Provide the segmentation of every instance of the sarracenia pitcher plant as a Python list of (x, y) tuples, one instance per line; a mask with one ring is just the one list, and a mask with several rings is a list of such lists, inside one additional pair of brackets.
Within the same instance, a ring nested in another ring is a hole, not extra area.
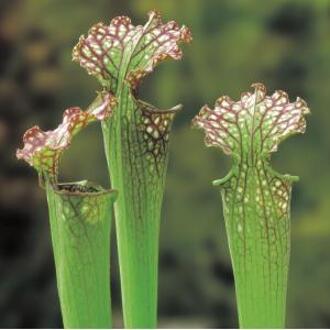
[(306, 124), (304, 116), (310, 112), (306, 104), (301, 98), (290, 104), (287, 94), (282, 91), (277, 91), (271, 96), (266, 96), (266, 89), (261, 83), (253, 84), (254, 93), (244, 93), (239, 101), (235, 102), (227, 96), (220, 97), (216, 102), (214, 110), (205, 105), (193, 121), (194, 126), (203, 129), (206, 135), (205, 141), (206, 145), (221, 148), (225, 154), (232, 155), (232, 168), (225, 178), (214, 181), (214, 185), (220, 187), (227, 234), (234, 273), (240, 328), (283, 328), (285, 323), (285, 313), (290, 247), (290, 207), (292, 183), (298, 178), (278, 173), (270, 167), (270, 154), (276, 151), (279, 143), (290, 135), (304, 132)]
[(168, 156), (168, 145), (170, 128), (175, 114), (182, 106), (177, 106), (168, 110), (161, 110), (137, 98), (137, 88), (142, 78), (151, 72), (158, 63), (168, 58), (179, 60), (182, 56), (182, 52), (178, 46), (178, 42), (188, 42), (192, 39), (189, 31), (185, 26), (179, 27), (175, 21), (163, 23), (158, 13), (150, 12), (148, 22), (144, 25), (133, 26), (129, 17), (123, 16), (115, 17), (108, 26), (100, 22), (92, 27), (87, 36), (82, 36), (73, 51), (73, 59), (86, 69), (88, 73), (96, 77), (105, 91), (112, 93), (116, 97), (117, 103), (113, 116), (102, 123), (104, 143), (112, 186), (120, 192), (115, 206), (116, 228), (118, 245), (122, 292), (122, 300), (125, 326), (129, 328), (151, 328), (156, 326), (157, 310), (157, 297), (158, 253), (160, 218)]
[(69, 146), (74, 135), (91, 122), (98, 120), (104, 120), (111, 116), (115, 101), (109, 93), (101, 93), (85, 112), (76, 106), (65, 110), (62, 123), (53, 131), (42, 131), (37, 125), (28, 130), (23, 137), (24, 145), (22, 149), (17, 150), (17, 157), (26, 161), (37, 170), (42, 186), (46, 189), (49, 212), (51, 233), (56, 270), (57, 284), (63, 321), (65, 328), (111, 328), (110, 279), (110, 266), (109, 262), (110, 244), (110, 229), (113, 203), (116, 197), (116, 192), (104, 189), (100, 186), (87, 181), (59, 183), (57, 179), (59, 161), (62, 154)]

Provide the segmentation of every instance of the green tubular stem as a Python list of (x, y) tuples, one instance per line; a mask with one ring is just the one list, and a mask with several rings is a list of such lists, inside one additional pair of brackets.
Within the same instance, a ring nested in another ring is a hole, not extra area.
[(112, 324), (111, 315), (110, 290), (110, 232), (113, 203), (117, 195), (116, 191), (107, 190), (86, 181), (59, 184), (55, 187), (49, 184), (46, 186), (50, 220), (51, 233), (56, 270), (57, 284), (64, 327), (69, 328), (111, 328)]
[(259, 83), (253, 83), (254, 93), (242, 93), (240, 100), (235, 102), (228, 96), (218, 97), (213, 110), (205, 105), (193, 121), (194, 126), (205, 131), (205, 145), (219, 147), (227, 154), (232, 155), (233, 162), (232, 169), (226, 177), (212, 182), (216, 186), (220, 186), (228, 241), (233, 267), (240, 328), (283, 328), (285, 324), (286, 298), (290, 251), (290, 210), (292, 183), (299, 177), (279, 174), (270, 167), (270, 155), (278, 149), (278, 144), (290, 136), (299, 133), (304, 133), (306, 126), (305, 117), (310, 111), (305, 101), (298, 97), (295, 102), (290, 103), (288, 95), (284, 91), (278, 90), (268, 97), (265, 85)]
[(160, 220), (168, 155), (168, 136), (172, 120), (175, 113), (180, 107), (162, 111), (154, 108), (148, 104), (137, 100), (131, 95), (130, 87), (123, 83), (123, 89), (117, 94), (118, 106), (111, 120), (103, 123), (104, 144), (108, 163), (112, 186), (120, 192), (115, 208), (116, 227), (122, 290), (122, 300), (125, 328), (155, 328), (157, 324), (157, 311), (158, 259)]
[(111, 92), (117, 104), (110, 118), (102, 123), (105, 150), (112, 187), (119, 190), (119, 198), (115, 206), (116, 228), (121, 279), (122, 300), (125, 328), (155, 328), (157, 323), (157, 293), (159, 234), (161, 210), (167, 164), (168, 135), (174, 115), (180, 106), (162, 111), (146, 103), (136, 99), (137, 89), (144, 77), (152, 72), (159, 63), (166, 59), (178, 60), (182, 58), (182, 50), (178, 47), (181, 42), (189, 43), (192, 39), (189, 29), (185, 26), (179, 26), (175, 21), (163, 22), (159, 13), (152, 11), (148, 13), (148, 20), (145, 25), (134, 26), (128, 16), (120, 16), (113, 18), (108, 26), (98, 22), (90, 29), (87, 36), (81, 36), (78, 43), (73, 50), (73, 59), (98, 79), (104, 90)]
[(239, 317), (240, 328), (283, 328), (285, 324), (285, 318), (287, 283), (289, 263), (290, 245), (290, 211), (291, 189), (292, 182), (297, 180), (297, 177), (277, 174), (268, 165), (266, 161), (260, 161), (255, 165), (250, 166), (241, 163), (234, 165), (229, 175), (223, 180), (215, 180), (214, 185), (220, 185), (227, 233), (234, 274)]

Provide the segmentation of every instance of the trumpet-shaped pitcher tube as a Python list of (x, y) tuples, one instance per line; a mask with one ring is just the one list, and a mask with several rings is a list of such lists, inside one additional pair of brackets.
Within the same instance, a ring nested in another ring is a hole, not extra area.
[(110, 280), (110, 269), (109, 265), (110, 255), (110, 232), (113, 203), (116, 197), (116, 192), (97, 186), (86, 181), (60, 184), (56, 186), (47, 185), (47, 193), (53, 250), (55, 259), (57, 284), (63, 320), (65, 328), (111, 328)]
[(270, 166), (270, 153), (276, 151), (280, 141), (293, 134), (304, 132), (306, 124), (304, 116), (309, 110), (305, 102), (299, 98), (291, 104), (285, 91), (277, 91), (271, 96), (267, 96), (265, 87), (258, 83), (253, 85), (255, 93), (244, 93), (239, 101), (235, 102), (227, 96), (217, 99), (214, 110), (205, 105), (193, 121), (195, 126), (204, 130), (206, 134), (205, 142), (207, 146), (220, 147), (225, 153), (233, 156), (232, 168), (225, 178), (213, 182), (220, 187), (227, 234), (234, 273), (240, 328), (283, 328), (285, 323), (285, 311), (290, 249), (290, 207), (292, 182), (298, 178), (277, 173)]
[(93, 26), (86, 37), (82, 36), (73, 51), (73, 59), (98, 79), (104, 89), (110, 91), (116, 98), (118, 104), (112, 117), (102, 124), (105, 148), (112, 186), (120, 192), (115, 208), (116, 224), (122, 291), (122, 298), (125, 326), (131, 328), (156, 328), (157, 310), (157, 287), (159, 231), (161, 210), (168, 156), (169, 133), (174, 116), (180, 105), (168, 110), (161, 110), (137, 98), (137, 88), (141, 79), (153, 70), (157, 64), (167, 58), (178, 60), (182, 57), (182, 51), (178, 46), (178, 42), (189, 42), (191, 38), (189, 30), (173, 21), (163, 23), (158, 13), (150, 12), (148, 22), (144, 25), (133, 26), (129, 18), (125, 16), (116, 17), (107, 25), (100, 23)]
[(111, 319), (110, 288), (110, 231), (112, 215), (112, 206), (117, 194), (111, 190), (106, 190), (99, 186), (85, 181), (69, 183), (58, 183), (58, 165), (63, 152), (70, 146), (72, 137), (91, 122), (108, 118), (112, 113), (112, 108), (116, 102), (110, 93), (100, 93), (96, 99), (85, 112), (77, 107), (68, 108), (64, 113), (62, 122), (55, 130), (43, 132), (38, 126), (34, 126), (25, 133), (23, 138), (24, 148), (17, 150), (17, 157), (26, 161), (37, 170), (42, 186), (46, 189), (57, 281), (57, 285), (63, 321), (65, 328), (110, 328), (112, 324)]

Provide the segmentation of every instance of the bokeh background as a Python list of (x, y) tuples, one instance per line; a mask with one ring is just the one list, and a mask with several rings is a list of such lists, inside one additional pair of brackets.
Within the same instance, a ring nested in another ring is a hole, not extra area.
[[(184, 110), (177, 116), (172, 135), (169, 167), (161, 233), (159, 312), (160, 327), (238, 327), (232, 273), (218, 191), (210, 185), (212, 180), (224, 176), (230, 167), (230, 160), (218, 150), (204, 148), (201, 132), (190, 129), (190, 121), (204, 103), (212, 104), (223, 93), (236, 98), (254, 82), (264, 82), (271, 93), (275, 89), (287, 90), (292, 100), (301, 95), (308, 103), (312, 111), (305, 135), (291, 138), (282, 145), (271, 161), (278, 171), (300, 176), (301, 180), (294, 186), (292, 206), (292, 256), (289, 282), (287, 323), (289, 327), (315, 328), (330, 327), (330, 94), (330, 2), (326, 0), (267, 1), (259, 0), (134, 0), (97, 0), (93, 1), (73, 0), (0, 0), (0, 7), (0, 311), (0, 327), (62, 327), (56, 291), (45, 194), (38, 188), (36, 171), (15, 159), (15, 149), (21, 145), (21, 136), (26, 129), (37, 123), (44, 129), (52, 129), (59, 123), (63, 110), (72, 105), (87, 106), (99, 87), (95, 79), (89, 76), (78, 65), (71, 62), (71, 50), (81, 33), (86, 33), (89, 27), (100, 20), (107, 22), (115, 15), (130, 15), (135, 23), (143, 24), (150, 9), (159, 9), (166, 20), (174, 19), (189, 26), (194, 36), (193, 44), (184, 47), (184, 61), (163, 63), (141, 85), (140, 98), (165, 108), (182, 102)], [(107, 186), (107, 174), (99, 126), (95, 124), (88, 128), (75, 139), (71, 149), (63, 158), (61, 173), (63, 180), (88, 178)], [(112, 278), (113, 301), (116, 326), (121, 326), (120, 291), (115, 244), (113, 239)]]

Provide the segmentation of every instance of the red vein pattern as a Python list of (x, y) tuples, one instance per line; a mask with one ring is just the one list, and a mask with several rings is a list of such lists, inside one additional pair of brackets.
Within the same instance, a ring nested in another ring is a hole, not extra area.
[(48, 131), (43, 131), (37, 126), (32, 127), (26, 131), (23, 137), (24, 147), (17, 150), (16, 155), (18, 159), (23, 159), (31, 165), (36, 168), (38, 172), (41, 172), (56, 180), (58, 164), (59, 159), (64, 150), (70, 146), (73, 136), (90, 123), (97, 120), (105, 120), (112, 114), (112, 110), (116, 103), (115, 99), (110, 93), (100, 93), (95, 103), (88, 108), (87, 111), (83, 111), (78, 107), (71, 107), (64, 111), (62, 123), (54, 130)]
[(205, 145), (219, 147), (227, 154), (233, 154), (232, 168), (225, 178), (215, 181), (214, 184), (220, 186), (227, 234), (234, 273), (240, 325), (241, 328), (283, 328), (285, 320), (285, 309), (290, 249), (290, 210), (292, 183), (298, 178), (287, 175), (282, 175), (273, 170), (269, 163), (269, 154), (277, 150), (278, 145), (282, 140), (291, 135), (304, 132), (306, 127), (305, 115), (309, 113), (309, 108), (301, 98), (290, 104), (287, 94), (282, 91), (275, 91), (271, 96), (267, 96), (265, 85), (258, 83), (252, 85), (255, 93), (243, 93), (240, 100), (235, 102), (227, 96), (220, 97), (216, 102), (213, 110), (205, 105), (193, 121), (194, 126), (205, 130)]
[(136, 111), (136, 121), (138, 126), (139, 138), (144, 153), (149, 164), (149, 170), (158, 172), (158, 166), (164, 163), (166, 158), (170, 131), (175, 114), (183, 107), (179, 105), (167, 110), (160, 110), (142, 101), (138, 101), (138, 109), (141, 111)]
[(256, 83), (251, 86), (256, 90), (253, 94), (249, 92), (243, 93), (240, 100), (235, 102), (229, 96), (222, 96), (216, 102), (213, 110), (206, 105), (202, 108), (200, 112), (192, 122), (196, 127), (204, 129), (206, 134), (205, 140), (206, 146), (214, 146), (221, 147), (225, 154), (239, 153), (243, 150), (249, 152), (252, 150), (265, 154), (276, 151), (279, 143), (288, 136), (305, 131), (306, 123), (304, 116), (310, 112), (305, 101), (298, 97), (295, 102), (290, 103), (287, 95), (284, 91), (278, 90), (274, 92), (272, 96), (266, 96), (266, 89), (264, 85), (260, 83)]
[(120, 16), (113, 18), (108, 26), (103, 23), (96, 23), (89, 31), (87, 37), (81, 36), (78, 43), (73, 50), (73, 60), (77, 62), (86, 69), (88, 73), (97, 77), (104, 86), (109, 87), (114, 93), (119, 79), (123, 79), (129, 82), (133, 88), (136, 88), (139, 82), (146, 74), (150, 73), (157, 64), (167, 58), (171, 58), (175, 60), (181, 59), (182, 52), (178, 45), (179, 42), (190, 42), (192, 38), (189, 30), (186, 26), (179, 27), (177, 23), (173, 21), (163, 24), (159, 13), (151, 11), (147, 22), (144, 26), (140, 25), (135, 26), (131, 24), (130, 18), (126, 16)]

